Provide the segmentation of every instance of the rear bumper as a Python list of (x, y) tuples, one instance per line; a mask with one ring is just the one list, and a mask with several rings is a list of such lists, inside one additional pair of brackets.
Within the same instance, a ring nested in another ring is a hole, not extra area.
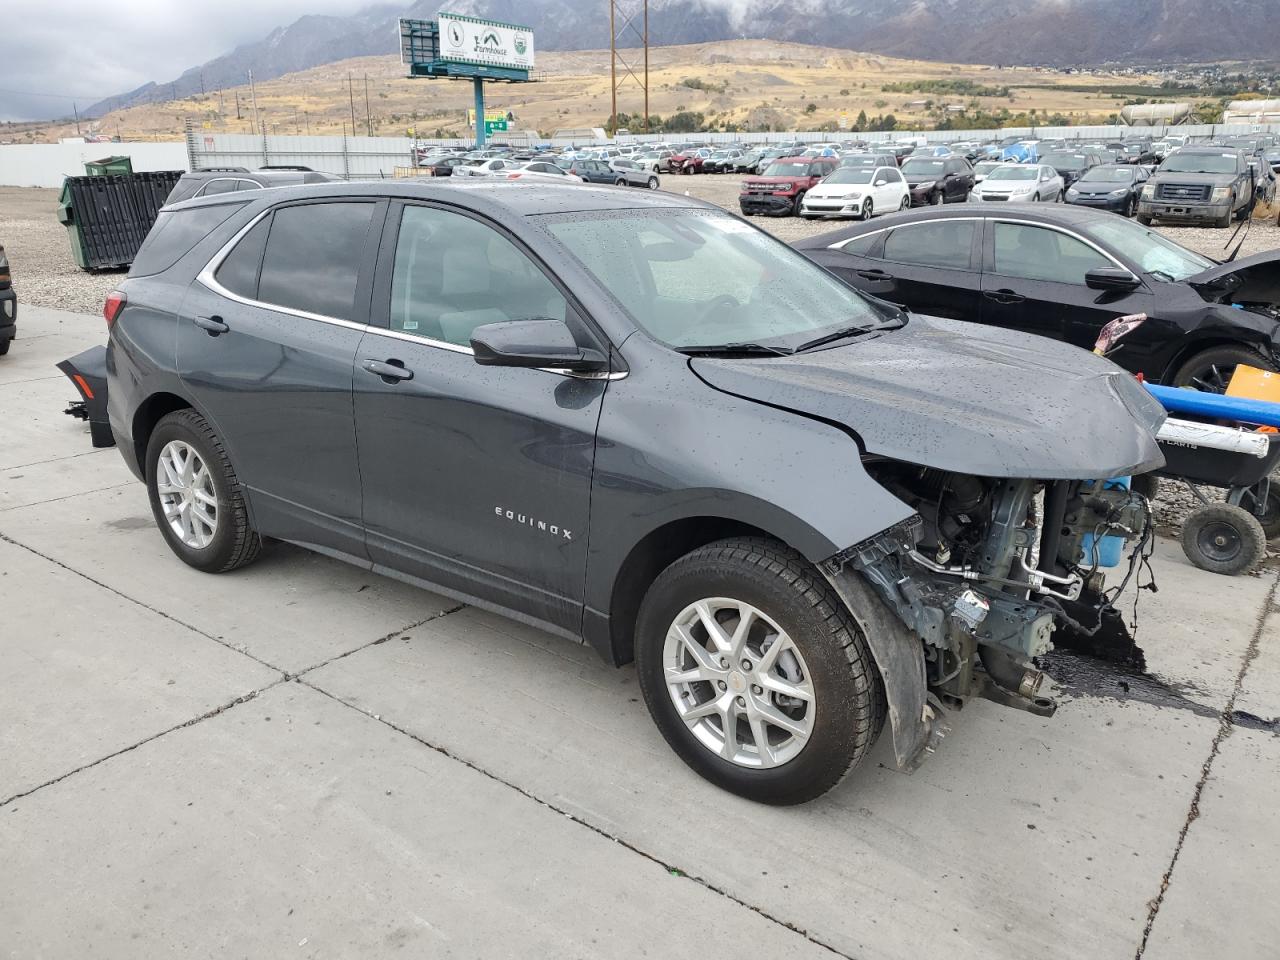
[(16, 338), (16, 331), (18, 307), (16, 292), (11, 288), (0, 292), (0, 341), (7, 341)]
[(794, 195), (740, 195), (739, 200), (740, 209), (745, 214), (785, 215), (791, 213), (794, 202)]

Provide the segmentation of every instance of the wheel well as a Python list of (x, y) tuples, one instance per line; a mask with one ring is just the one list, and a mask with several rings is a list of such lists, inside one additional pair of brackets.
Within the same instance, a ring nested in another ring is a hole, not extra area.
[(1208, 350), (1220, 347), (1239, 347), (1260, 353), (1258, 346), (1242, 340), (1223, 338), (1207, 338), (1202, 340), (1198, 340), (1182, 348), (1167, 365), (1161, 377), (1161, 384), (1169, 385), (1177, 372), (1191, 357)]
[(158, 393), (149, 397), (140, 405), (133, 418), (132, 435), (135, 451), (136, 461), (145, 477), (146, 473), (146, 452), (152, 432), (160, 419), (172, 412), (192, 406), (188, 401), (174, 394), (168, 393)]
[(671, 522), (650, 532), (635, 545), (622, 564), (612, 590), (609, 616), (611, 644), (615, 663), (620, 666), (634, 659), (634, 629), (640, 605), (651, 584), (666, 567), (694, 549), (717, 540), (740, 536), (772, 536), (766, 532), (749, 524), (717, 517), (694, 517)]

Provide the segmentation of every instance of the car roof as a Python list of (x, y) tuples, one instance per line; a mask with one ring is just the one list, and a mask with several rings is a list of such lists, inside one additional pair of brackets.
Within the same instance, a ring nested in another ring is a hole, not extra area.
[(937, 207), (928, 207), (877, 217), (872, 221), (863, 221), (826, 233), (792, 242), (792, 246), (798, 249), (820, 249), (850, 238), (912, 223), (951, 219), (996, 218), (1015, 216), (1018, 220), (1064, 226), (1079, 226), (1104, 217), (1110, 218), (1114, 215), (1083, 207), (1055, 204), (985, 204), (966, 203)]
[[(441, 201), (496, 215), (509, 214), (528, 216), (551, 213), (665, 208), (710, 209), (723, 212), (723, 208), (694, 198), (663, 192), (540, 181), (536, 184), (494, 180), (470, 180), (461, 177), (455, 182), (437, 184), (427, 178), (397, 180), (378, 180), (339, 182), (275, 188), (269, 193), (271, 204), (307, 199), (366, 197)], [(165, 209), (177, 209), (228, 202), (228, 194), (186, 200)], [(251, 201), (266, 199), (269, 194), (252, 191), (244, 196)]]

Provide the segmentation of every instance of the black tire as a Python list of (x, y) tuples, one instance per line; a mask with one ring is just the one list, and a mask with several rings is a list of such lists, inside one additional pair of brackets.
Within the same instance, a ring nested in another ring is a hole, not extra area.
[(1252, 488), (1246, 492), (1241, 504), (1259, 520), (1267, 540), (1280, 539), (1280, 480), (1272, 478), (1264, 501), (1261, 505), (1262, 515), (1257, 513), (1258, 503), (1257, 488)]
[(655, 190), (659, 188), (659, 181), (657, 176), (651, 176), (648, 178), (647, 185), (648, 189)]
[(617, 178), (614, 183), (615, 186), (624, 187), (628, 185), (627, 179), (623, 178)]
[(790, 213), (794, 216), (800, 215), (802, 208), (803, 199), (805, 195), (805, 191), (801, 191), (794, 198)]
[[(708, 544), (677, 560), (657, 577), (642, 602), (637, 623), (635, 649), (639, 681), (648, 709), (669, 745), (695, 772), (721, 788), (758, 802), (780, 805), (804, 803), (830, 790), (865, 757), (882, 730), (886, 709), (882, 683), (864, 638), (851, 615), (821, 575), (804, 558), (779, 542), (758, 538), (736, 538)], [(666, 686), (663, 650), (669, 626), (691, 603), (710, 597), (733, 598), (756, 606), (791, 636), (807, 667), (814, 694), (815, 717), (811, 735), (797, 755), (778, 766), (766, 769), (742, 767), (718, 756), (700, 742), (679, 715)]]
[(1154, 472), (1132, 476), (1130, 484), (1130, 488), (1153, 502), (1159, 498), (1160, 486), (1160, 479)]
[(1032, 198), (1031, 202), (1036, 203), (1042, 201), (1040, 196), (1037, 192)]
[(0, 356), (4, 356), (9, 352), (12, 341), (12, 338), (6, 338), (1, 340), (0, 341)]
[(1259, 520), (1245, 509), (1225, 503), (1212, 503), (1195, 509), (1184, 521), (1182, 533), (1182, 547), (1187, 558), (1199, 568), (1224, 575), (1235, 575), (1251, 569), (1265, 554), (1266, 536)]
[(859, 219), (863, 221), (868, 221), (874, 216), (874, 208), (872, 198), (867, 198), (862, 203), (859, 214)]
[(1138, 213), (1136, 216), (1137, 222), (1142, 225), (1147, 226), (1151, 225), (1152, 221), (1152, 217)]
[(904, 196), (898, 208), (899, 211), (904, 211), (909, 209), (911, 205), (910, 195)]
[(941, 205), (944, 201), (943, 195), (941, 191), (935, 191), (930, 194), (929, 201), (930, 205)]
[[(148, 443), (146, 457), (146, 481), (153, 514), (160, 532), (174, 553), (188, 565), (208, 573), (223, 573), (251, 563), (261, 552), (262, 540), (250, 524), (243, 492), (233, 467), (218, 436), (201, 416), (192, 409), (184, 409), (165, 415), (155, 427)], [(199, 549), (187, 545), (175, 534), (165, 517), (157, 485), (157, 468), (159, 456), (165, 445), (178, 439), (192, 447), (209, 470), (217, 502), (218, 518), (213, 537), (207, 546)]]
[(1129, 218), (1133, 218), (1137, 216), (1138, 202), (1136, 196), (1132, 195), (1127, 205), (1126, 210), (1124, 215)]
[(1224, 393), (1236, 366), (1243, 364), (1275, 372), (1277, 367), (1261, 354), (1248, 347), (1229, 344), (1208, 349), (1192, 356), (1182, 364), (1172, 378), (1172, 387), (1192, 387), (1207, 392)]

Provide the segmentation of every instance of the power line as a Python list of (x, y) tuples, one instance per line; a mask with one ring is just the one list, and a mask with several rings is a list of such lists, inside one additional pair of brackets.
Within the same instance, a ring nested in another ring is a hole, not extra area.
[(0, 93), (21, 96), (27, 96), (69, 100), (73, 101), (90, 97), (92, 94), (69, 95), (17, 90), (4, 88), (0, 88)]

